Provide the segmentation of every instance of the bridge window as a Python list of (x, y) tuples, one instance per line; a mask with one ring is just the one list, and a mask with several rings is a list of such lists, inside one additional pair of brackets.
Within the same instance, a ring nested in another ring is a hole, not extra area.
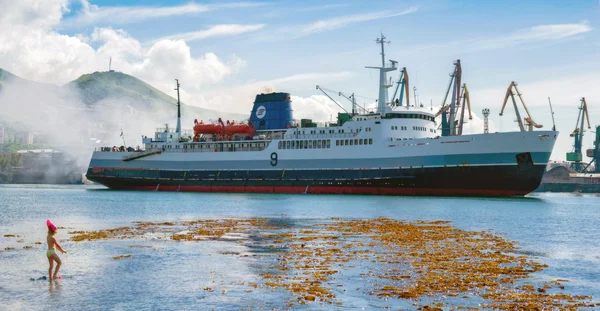
[(369, 139), (369, 144), (372, 144), (373, 142), (372, 138)]
[(350, 142), (350, 146), (354, 145), (353, 144), (353, 140), (351, 138)]
[(348, 146), (346, 145), (348, 145), (348, 140), (345, 140), (344, 145)]
[(290, 149), (290, 141), (286, 141), (286, 149)]
[(327, 140), (326, 142), (327, 148), (330, 148), (330, 140)]

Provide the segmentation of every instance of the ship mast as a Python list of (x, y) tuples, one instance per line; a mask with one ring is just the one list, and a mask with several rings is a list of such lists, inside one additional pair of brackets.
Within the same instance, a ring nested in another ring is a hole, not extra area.
[(396, 70), (396, 63), (392, 61), (392, 67), (385, 67), (385, 60), (384, 43), (390, 43), (390, 41), (385, 41), (386, 37), (381, 33), (381, 37), (376, 39), (376, 43), (381, 45), (381, 49), (382, 67), (365, 67), (371, 69), (379, 69), (380, 73), (379, 93), (377, 113), (384, 114), (385, 110), (388, 100), (388, 93), (387, 89), (393, 85), (386, 85), (386, 72), (392, 71)]
[(181, 121), (180, 98), (179, 91), (180, 85), (177, 78), (176, 81), (176, 86), (175, 90), (177, 91), (177, 106), (178, 110), (177, 123), (176, 132), (179, 134), (181, 134)]

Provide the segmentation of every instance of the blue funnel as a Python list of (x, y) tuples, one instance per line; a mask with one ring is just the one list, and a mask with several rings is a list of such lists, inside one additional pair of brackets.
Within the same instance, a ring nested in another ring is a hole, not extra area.
[(268, 94), (258, 94), (256, 97), (250, 118), (257, 130), (274, 130), (285, 129), (289, 126), (293, 125), (293, 111), (291, 107), (290, 93), (270, 93)]

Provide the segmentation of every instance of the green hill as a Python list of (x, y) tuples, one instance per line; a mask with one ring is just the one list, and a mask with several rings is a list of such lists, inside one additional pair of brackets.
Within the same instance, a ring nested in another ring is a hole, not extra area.
[(64, 87), (71, 88), (76, 88), (80, 92), (82, 103), (89, 104), (94, 104), (109, 97), (130, 97), (147, 100), (155, 100), (167, 103), (176, 103), (175, 99), (167, 95), (148, 84), (132, 76), (118, 72), (95, 72), (91, 74), (84, 74), (77, 79), (65, 85)]
[[(63, 88), (77, 91), (80, 97), (79, 99), (85, 104), (94, 106), (109, 102), (112, 104), (117, 104), (121, 103), (126, 104), (140, 111), (151, 111), (155, 114), (161, 115), (166, 114), (174, 116), (176, 112), (175, 107), (177, 100), (141, 80), (129, 75), (119, 72), (112, 71), (110, 72), (95, 72), (91, 74), (86, 74), (71, 82), (63, 86)], [(187, 119), (200, 118), (205, 119), (221, 117), (231, 119), (243, 119), (249, 117), (242, 114), (235, 114), (219, 112), (213, 110), (182, 104), (182, 116)]]
[(0, 84), (4, 82), (5, 81), (9, 81), (17, 79), (21, 79), (20, 78), (9, 72), (0, 68)]
[(55, 85), (36, 82), (24, 79), (19, 77), (15, 75), (10, 72), (0, 68), (0, 91), (5, 83), (14, 83), (23, 86), (40, 88), (44, 90), (56, 90), (58, 87)]
[[(119, 134), (121, 130), (127, 134), (128, 139), (133, 138), (130, 143), (138, 144), (137, 135), (152, 135), (153, 131), (167, 123), (174, 128), (177, 114), (176, 99), (166, 94), (137, 78), (120, 72), (96, 72), (84, 75), (62, 86), (35, 82), (23, 79), (7, 71), (0, 69), (0, 107), (5, 107), (0, 112), (0, 127), (4, 127), (12, 141), (26, 142), (29, 133), (35, 133), (35, 142), (71, 144), (83, 146), (91, 141), (99, 141), (112, 145), (123, 141)], [(248, 114), (234, 114), (196, 107), (182, 103), (182, 129), (187, 130), (192, 128), (194, 119), (205, 120), (221, 118), (240, 121), (248, 118)], [(69, 130), (65, 133), (65, 124)]]

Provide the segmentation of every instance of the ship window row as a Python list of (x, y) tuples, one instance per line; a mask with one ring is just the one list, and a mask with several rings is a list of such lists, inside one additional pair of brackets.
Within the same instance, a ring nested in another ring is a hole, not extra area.
[(418, 131), (427, 131), (427, 128), (426, 127), (414, 126), (413, 125), (413, 130)]
[[(202, 143), (198, 144), (196, 143), (192, 144), (176, 145), (150, 145), (150, 147), (158, 149), (160, 148), (164, 151), (171, 149), (180, 149), (181, 151), (179, 152), (196, 151), (202, 152), (209, 151), (259, 151), (264, 149), (268, 145), (264, 142), (248, 143), (237, 143)], [(178, 151), (180, 150), (172, 150), (174, 151)]]
[(331, 140), (293, 140), (291, 141), (282, 141), (278, 142), (278, 149), (325, 149), (331, 147)]
[(262, 143), (220, 143), (194, 144), (184, 145), (184, 149), (210, 149), (223, 147), (228, 148), (261, 148), (265, 147), (265, 142), (260, 142)]
[[(299, 134), (301, 134), (305, 135), (307, 131), (303, 130), (302, 131), (298, 131)], [(344, 129), (339, 129), (338, 128), (337, 133), (344, 133)], [(329, 130), (328, 132), (331, 134), (335, 134), (336, 132), (336, 130)], [(312, 130), (311, 129), (310, 134), (316, 134), (316, 130)], [(319, 134), (325, 134), (325, 130), (321, 130), (320, 129)]]
[[(391, 126), (391, 129), (394, 130), (398, 130), (399, 128), (398, 126)], [(405, 126), (400, 126), (400, 131), (401, 130), (407, 130), (407, 127)]]
[(372, 138), (366, 139), (352, 139), (340, 140), (336, 140), (336, 146), (344, 146), (363, 145), (371, 145), (373, 144), (373, 140)]
[[(337, 133), (341, 134), (345, 133), (345, 130), (343, 129), (339, 129), (338, 128)], [(336, 132), (336, 130), (328, 130), (327, 133), (331, 134), (335, 134)], [(319, 129), (318, 134), (326, 134), (326, 130), (320, 130)], [(366, 127), (365, 130), (367, 132), (371, 132), (372, 130), (372, 128), (370, 127)], [(317, 132), (316, 130), (312, 130), (308, 133), (311, 134), (317, 134)], [(300, 131), (298, 131), (298, 134), (306, 134), (306, 131), (304, 130)], [(360, 132), (362, 129), (361, 127), (360, 129), (356, 129), (356, 132)], [(351, 134), (352, 133), (355, 132), (354, 129), (350, 129)]]
[(434, 122), (435, 118), (431, 116), (421, 114), (411, 113), (389, 113), (387, 114), (386, 114), (385, 118), (390, 119), (394, 118), (413, 119), (421, 119), (430, 121)]

